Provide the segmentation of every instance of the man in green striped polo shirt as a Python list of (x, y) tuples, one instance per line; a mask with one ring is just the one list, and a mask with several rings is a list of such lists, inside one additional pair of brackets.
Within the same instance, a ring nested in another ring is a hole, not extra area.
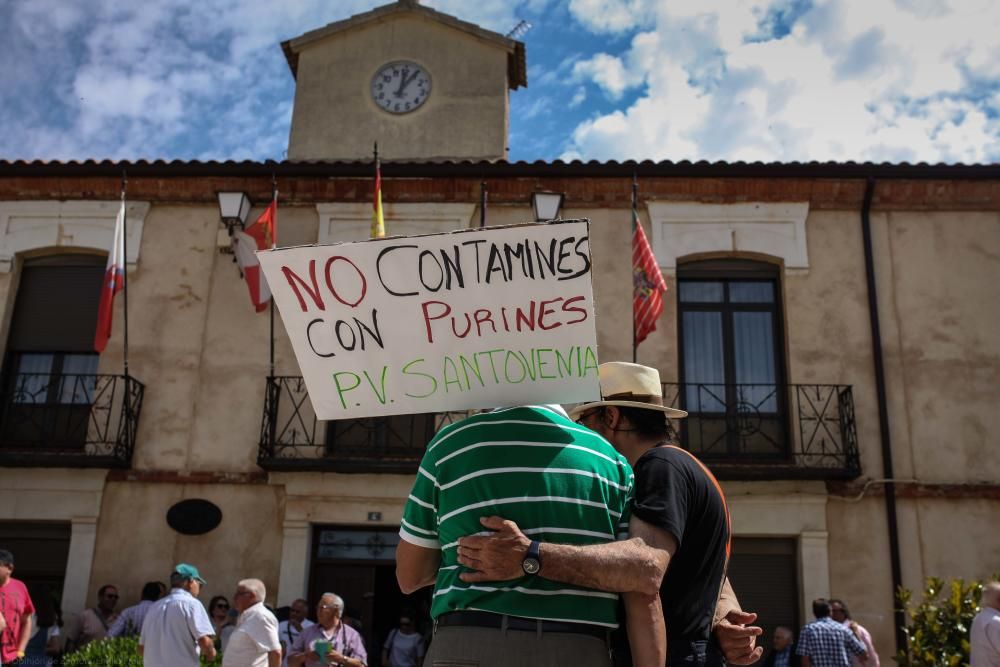
[[(458, 577), (464, 569), (457, 561), (458, 539), (481, 530), (479, 516), (500, 513), (514, 520), (532, 540), (584, 545), (612, 543), (628, 526), (628, 510), (633, 492), (633, 473), (627, 461), (603, 438), (571, 421), (560, 406), (524, 406), (475, 415), (441, 430), (428, 445), (403, 514), (397, 558), (397, 576), (401, 589), (407, 593), (434, 584), (431, 612), (437, 630), (426, 660), (430, 661), (471, 661), (483, 666), (493, 664), (515, 665), (519, 658), (534, 664), (572, 664), (576, 667), (609, 664), (607, 632), (617, 627), (617, 595), (576, 585), (561, 584), (534, 575), (529, 557), (520, 578), (496, 584), (467, 584)], [(634, 564), (647, 580), (659, 581), (665, 565), (637, 559)]]

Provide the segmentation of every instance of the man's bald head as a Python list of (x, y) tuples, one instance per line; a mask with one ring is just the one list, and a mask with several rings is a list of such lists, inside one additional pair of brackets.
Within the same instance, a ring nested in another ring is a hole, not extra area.
[(985, 584), (983, 588), (981, 602), (981, 607), (990, 607), (994, 609), (1000, 610), (1000, 581), (992, 581)]

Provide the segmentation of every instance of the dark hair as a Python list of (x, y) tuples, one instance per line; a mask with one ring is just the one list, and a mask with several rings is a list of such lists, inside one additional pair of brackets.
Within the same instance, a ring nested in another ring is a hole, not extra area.
[(8, 550), (4, 549), (0, 549), (0, 564), (6, 565), (11, 567), (14, 566), (14, 557), (12, 553)]
[(113, 585), (109, 584), (104, 584), (98, 591), (98, 597), (102, 597), (108, 589), (117, 589), (117, 587)]
[(29, 594), (35, 606), (36, 614), (36, 626), (43, 628), (47, 628), (55, 625), (62, 627), (62, 622), (61, 611), (50, 587), (46, 584), (29, 585)]
[(813, 610), (814, 616), (818, 619), (829, 617), (831, 609), (830, 604), (825, 598), (819, 598), (813, 601)]
[(142, 587), (141, 598), (143, 600), (155, 601), (159, 599), (161, 595), (161, 582), (151, 581), (153, 582), (148, 582)]
[(674, 444), (678, 441), (677, 435), (667, 418), (665, 413), (657, 410), (616, 406), (621, 413), (630, 423), (638, 435), (648, 438), (655, 438), (668, 441)]
[(210, 601), (208, 606), (208, 610), (210, 614), (215, 608), (219, 601), (224, 601), (228, 607), (230, 604), (228, 600), (225, 596), (217, 595), (212, 597)]
[(846, 619), (851, 619), (850, 611), (847, 605), (841, 600), (832, 598), (828, 600), (831, 607), (831, 615), (832, 613), (832, 607), (835, 603), (840, 606), (844, 614)]

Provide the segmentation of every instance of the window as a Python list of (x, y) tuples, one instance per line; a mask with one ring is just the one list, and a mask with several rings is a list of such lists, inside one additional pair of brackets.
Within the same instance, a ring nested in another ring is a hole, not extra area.
[(689, 449), (706, 458), (775, 458), (788, 456), (787, 445), (786, 402), (781, 335), (779, 271), (776, 266), (744, 260), (711, 260), (685, 264), (678, 269), (678, 299), (681, 383), (681, 400), (690, 417), (682, 426), (682, 435)]
[(99, 356), (92, 350), (100, 292), (106, 260), (97, 255), (55, 255), (25, 261), (21, 272), (4, 365), (4, 389), (2, 435), (1, 447), (16, 449), (79, 449), (86, 439), (91, 405), (95, 399)]

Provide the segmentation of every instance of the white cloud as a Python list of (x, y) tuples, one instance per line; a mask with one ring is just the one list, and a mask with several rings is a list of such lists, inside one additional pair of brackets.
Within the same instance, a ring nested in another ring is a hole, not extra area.
[(1000, 4), (986, 0), (964, 0), (948, 5), (927, 0), (818, 0), (783, 37), (759, 41), (760, 22), (775, 6), (763, 0), (735, 3), (724, 0), (685, 0), (657, 5), (655, 28), (637, 36), (625, 53), (606, 55), (614, 60), (577, 69), (614, 96), (641, 79), (647, 83), (640, 97), (632, 106), (584, 121), (576, 129), (563, 157), (740, 160), (909, 160), (978, 162), (1000, 159), (1000, 124), (990, 92), (1000, 89)]
[(655, 0), (569, 0), (569, 9), (576, 19), (591, 31), (595, 33), (620, 33), (644, 25), (655, 5)]

